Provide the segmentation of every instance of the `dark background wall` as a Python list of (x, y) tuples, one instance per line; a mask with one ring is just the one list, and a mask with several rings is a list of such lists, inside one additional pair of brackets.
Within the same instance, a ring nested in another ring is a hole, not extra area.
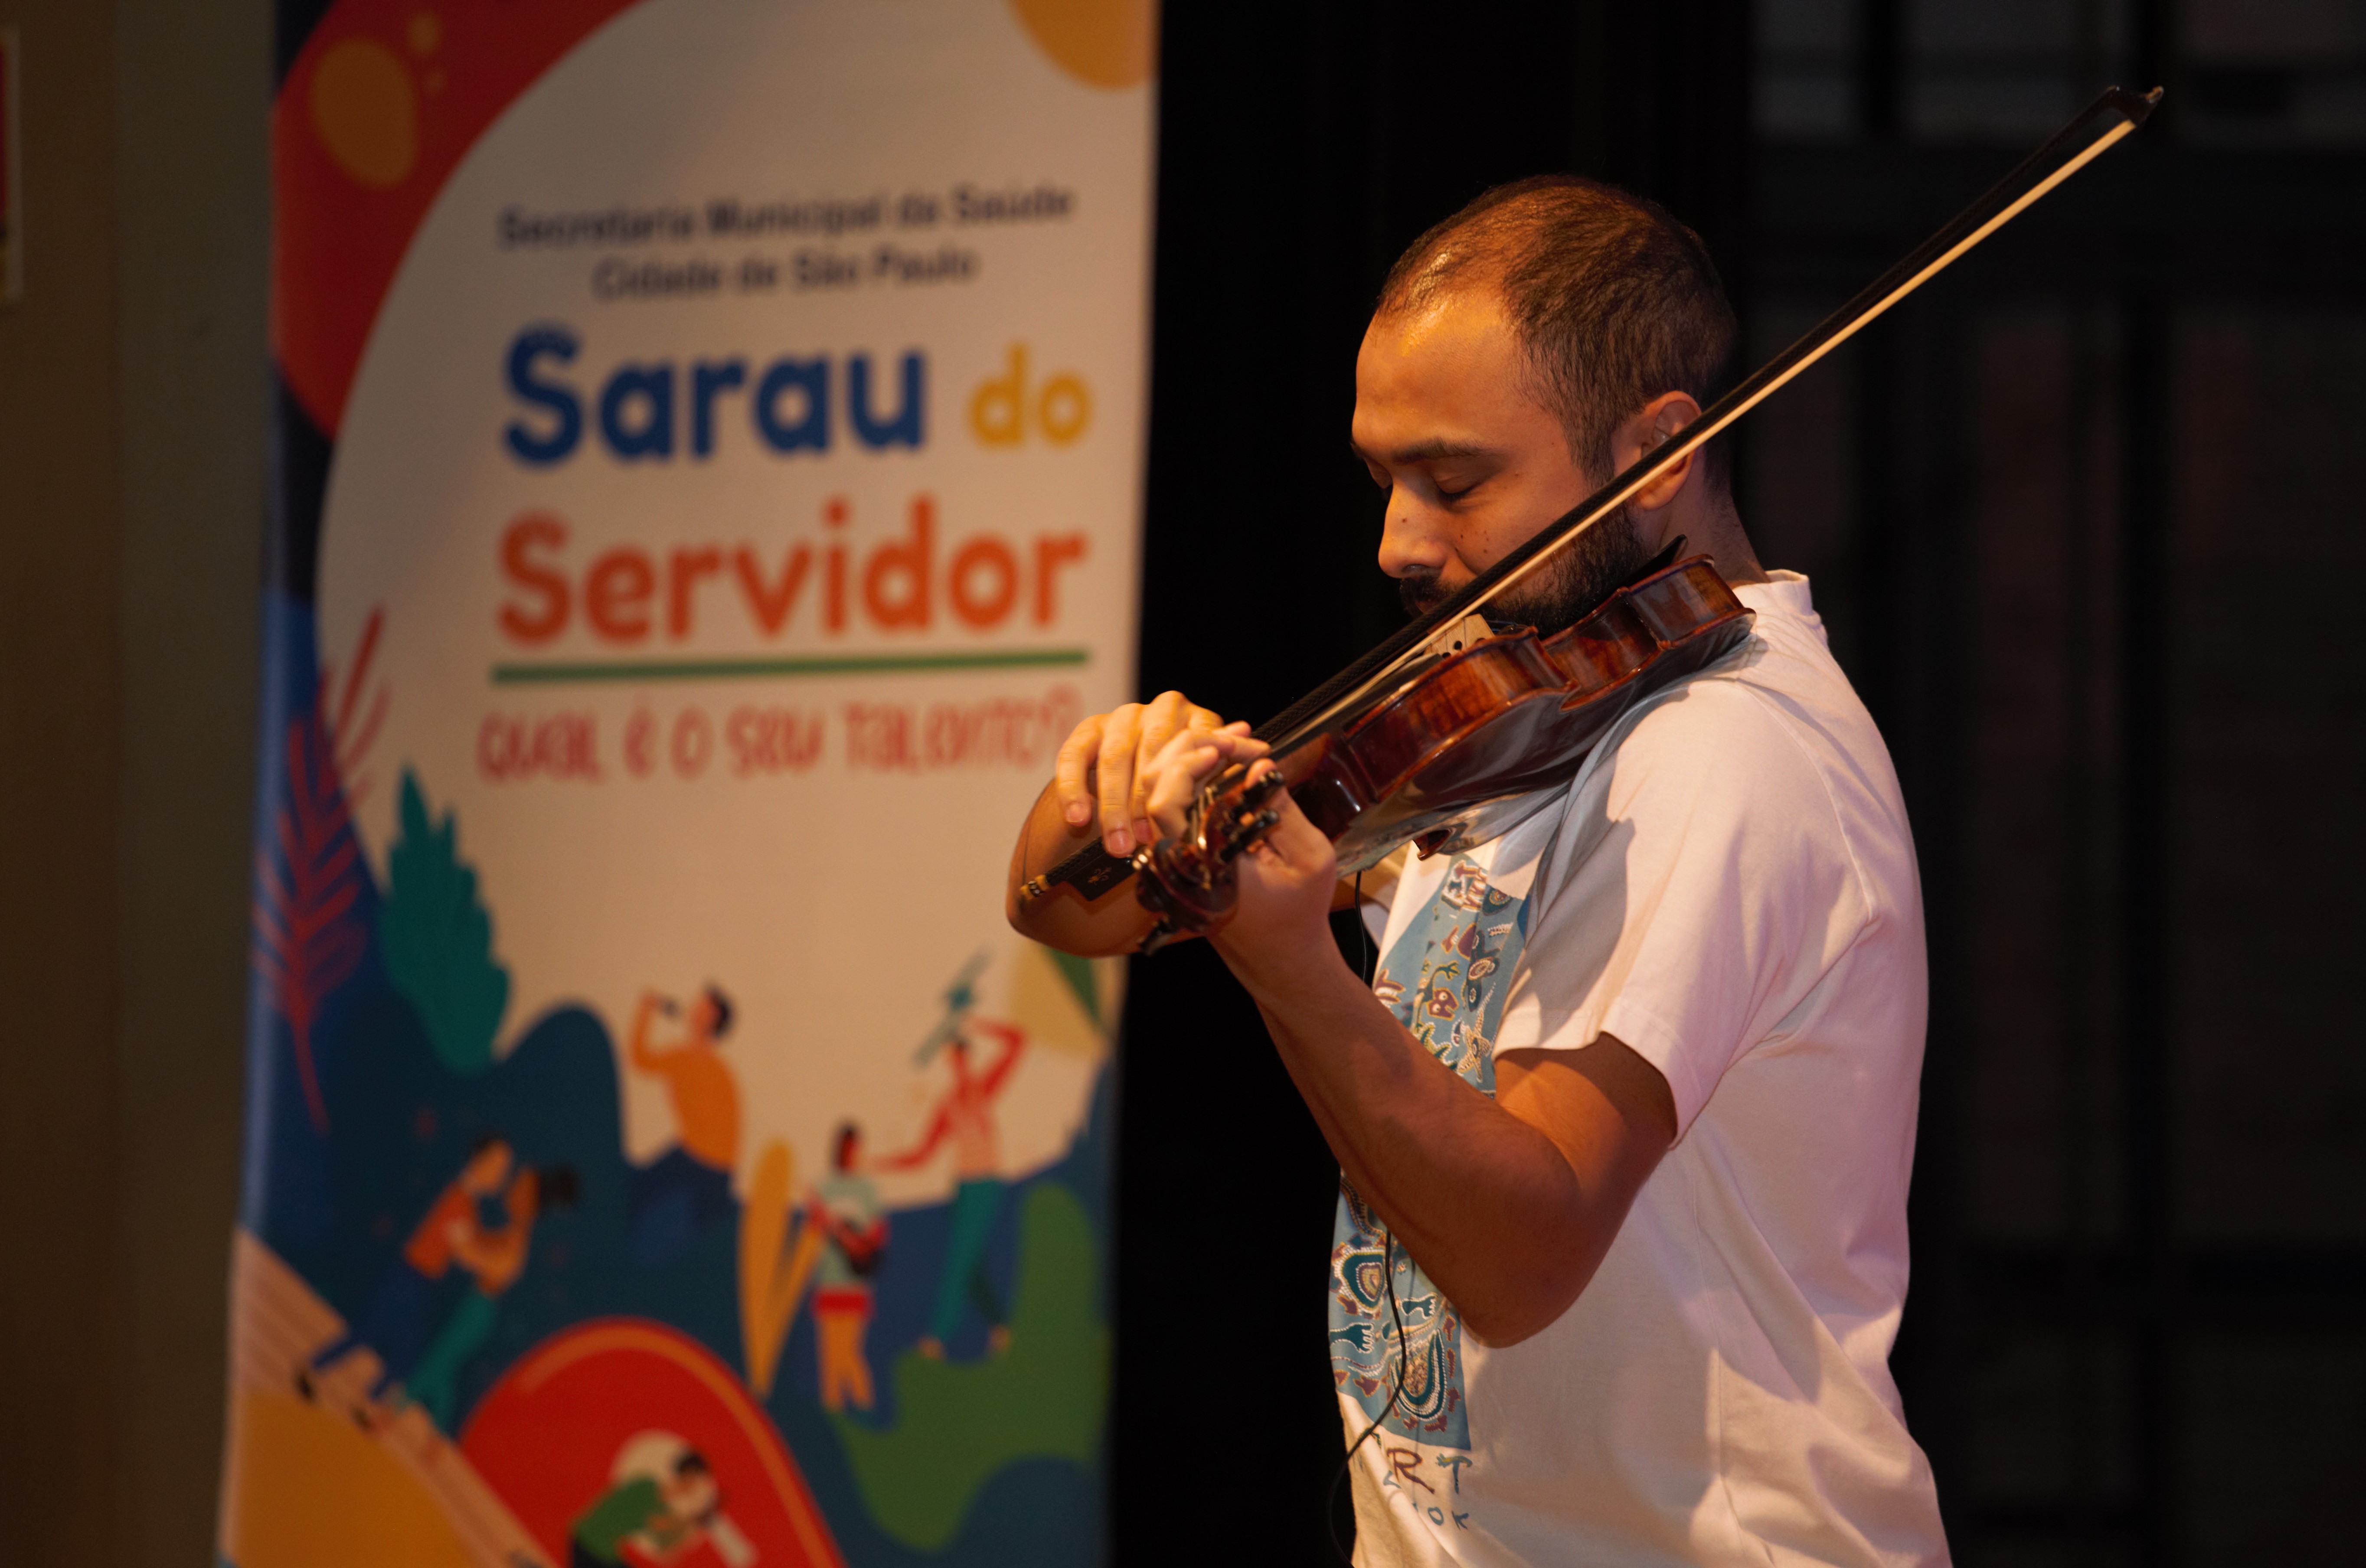
[[(2169, 85), (2169, 107), (2145, 133), (1755, 417), (1741, 440), (1741, 506), (1768, 563), (1808, 571), (1838, 652), (1884, 727), (1906, 784), (1927, 887), (1934, 987), (1913, 1208), (1916, 1278), (1894, 1364), (1965, 1563), (2150, 1563), (2329, 1559), (2349, 1540), (2340, 1498), (2366, 1459), (2355, 1416), (2366, 1393), (2366, 1082), (2345, 992), (2366, 928), (2354, 878), (2366, 756), (2344, 615), (2293, 587), (2360, 575), (2366, 358), (2366, 15), (2336, 1), (1761, 0), (1756, 5), (1312, 5), (1283, 13), (1175, 6), (1166, 14), (1143, 691), (1177, 686), (1233, 716), (1268, 715), (1396, 624), (1390, 587), (1371, 566), (1380, 502), (1345, 447), (1354, 353), (1380, 274), (1411, 237), (1491, 183), (1550, 169), (1605, 175), (1664, 201), (1713, 247), (1763, 359), (1933, 229), (2107, 82)], [(1118, 1399), (1112, 1442), (1118, 1562), (1199, 1562), (1234, 1554), (1244, 1518), (1266, 1521), (1276, 1562), (1327, 1559), (1323, 1495), (1338, 1464), (1319, 1291), (1336, 1171), (1241, 996), (1209, 953), (1187, 947), (1134, 966), (1125, 1068)]]

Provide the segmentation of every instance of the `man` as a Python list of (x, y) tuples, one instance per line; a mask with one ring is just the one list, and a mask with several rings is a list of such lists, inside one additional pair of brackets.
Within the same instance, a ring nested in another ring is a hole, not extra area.
[(679, 1128), (677, 1145), (635, 1172), (632, 1201), (634, 1249), (637, 1261), (654, 1264), (679, 1253), (707, 1223), (730, 1212), (740, 1132), (740, 1107), (735, 1080), (718, 1051), (735, 1018), (731, 1002), (718, 987), (709, 984), (691, 1006), (682, 1039), (660, 1051), (650, 1038), (656, 1016), (678, 1011), (674, 1002), (648, 991), (640, 1000), (627, 1050), (632, 1069), (665, 1081)]
[[(400, 1254), (381, 1278), (364, 1314), (340, 1336), (316, 1350), (296, 1374), (297, 1386), (308, 1400), (315, 1396), (318, 1380), (351, 1354), (366, 1348), (378, 1356), (380, 1371), (366, 1393), (369, 1402), (384, 1401), (394, 1384), (409, 1375), (425, 1343), (427, 1315), (435, 1282), (445, 1278), (456, 1255), (472, 1254), (484, 1241), (479, 1207), (500, 1195), (510, 1179), (514, 1158), (511, 1145), (498, 1134), (485, 1134), (474, 1140), (459, 1174), (446, 1185), (410, 1235)], [(366, 1426), (375, 1422), (371, 1411), (355, 1412)]]
[[(927, 1132), (912, 1149), (877, 1160), (876, 1169), (894, 1171), (918, 1168), (950, 1141), (957, 1185), (951, 1208), (947, 1248), (928, 1329), (916, 1347), (924, 1357), (942, 1359), (946, 1344), (963, 1320), (964, 1301), (975, 1307), (986, 1325), (988, 1351), (997, 1355), (1008, 1348), (1010, 1336), (1003, 1303), (987, 1270), (985, 1253), (1001, 1208), (1005, 1186), (992, 1105), (1016, 1066), (1026, 1041), (1022, 1032), (1011, 1026), (971, 1018), (960, 1010), (939, 1040), (950, 1063), (953, 1081), (939, 1101)], [(1001, 1053), (983, 1073), (973, 1069), (966, 1032), (975, 1031), (1000, 1041)]]
[(572, 1167), (519, 1170), (510, 1181), (501, 1202), (502, 1224), (455, 1241), (454, 1258), (471, 1277), (474, 1283), (430, 1340), (405, 1380), (404, 1401), (422, 1407), (436, 1428), (448, 1435), (456, 1433), (459, 1375), (493, 1334), (502, 1299), (525, 1269), (537, 1214), (572, 1207), (580, 1182)]
[[(1926, 992), (1919, 890), (1904, 810), (1882, 740), (1827, 650), (1805, 579), (1759, 566), (1714, 446), (1673, 468), (1489, 614), (1558, 630), (1676, 539), (1710, 557), (1757, 618), (1743, 648), (1625, 715), (1552, 806), (1474, 852), (1409, 864), (1392, 894), (1373, 991), (1349, 972), (1326, 928), (1338, 878), (1330, 845), (1294, 807), (1239, 868), (1239, 908), (1214, 945), (1251, 995), (1344, 1172), (1330, 1280), (1335, 1379), (1353, 1450), (1359, 1561), (1369, 1564), (1909, 1563), (1946, 1560), (1932, 1483), (1886, 1367), (1907, 1283), (1905, 1214)], [(1358, 358), (1353, 446), (1389, 499), (1379, 558), (1415, 610), (1435, 604), (1697, 417), (1729, 370), (1735, 324), (1698, 240), (1655, 207), (1587, 181), (1547, 178), (1494, 190), (1419, 239), (1390, 274)], [(1120, 852), (1177, 829), (1200, 780), (1264, 749), (1174, 693), (1084, 721), (1071, 736), (1022, 857), (1042, 865), (1047, 817)]]
[(717, 1518), (721, 1495), (709, 1464), (701, 1453), (676, 1439), (677, 1451), (659, 1475), (635, 1473), (620, 1476), (587, 1506), (570, 1529), (570, 1568), (614, 1568), (634, 1561), (625, 1554), (628, 1544), (638, 1549), (645, 1558), (670, 1563), (704, 1539)]
[(872, 1279), (882, 1262), (889, 1227), (875, 1187), (862, 1173), (862, 1134), (856, 1123), (848, 1121), (836, 1131), (832, 1175), (817, 1186), (808, 1207), (806, 1224), (819, 1233), (825, 1244), (817, 1268), (813, 1301), (820, 1398), (825, 1408), (837, 1413), (849, 1403), (866, 1412), (874, 1404), (874, 1389), (864, 1344), (874, 1302)]

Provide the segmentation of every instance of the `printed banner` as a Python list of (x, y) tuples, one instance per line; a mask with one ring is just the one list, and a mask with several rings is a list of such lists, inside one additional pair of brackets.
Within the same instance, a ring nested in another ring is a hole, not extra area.
[(233, 1280), (232, 1410), (220, 1551), (232, 1568), (1055, 1563), (1098, 1561), (1109, 1358), (1107, 1172), (1117, 973), (1017, 940), (1000, 914), (1008, 837), (1076, 717), (1131, 696), (1148, 295), (1154, 10), (1131, 0), (282, 0), (297, 47), (275, 102), (274, 355), (280, 390), (255, 875), (248, 1160)]

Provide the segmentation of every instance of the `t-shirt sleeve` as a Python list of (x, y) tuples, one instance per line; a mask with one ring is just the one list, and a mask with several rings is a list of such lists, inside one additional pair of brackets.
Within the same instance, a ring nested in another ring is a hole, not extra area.
[(1728, 1068), (1746, 1051), (1767, 1041), (1865, 924), (1869, 905), (1826, 784), (1805, 748), (1762, 697), (1735, 682), (1696, 682), (1643, 712), (1620, 743), (1573, 788), (1545, 866), (1494, 1049), (1578, 1050), (1608, 1032), (1651, 1063), (1669, 1083), (1682, 1138)]

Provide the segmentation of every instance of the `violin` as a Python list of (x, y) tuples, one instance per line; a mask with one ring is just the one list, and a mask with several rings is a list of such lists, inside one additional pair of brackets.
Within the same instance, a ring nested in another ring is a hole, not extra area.
[(1704, 555), (1681, 558), (1682, 539), (1565, 629), (1548, 634), (1489, 621), (1483, 608), (1738, 420), (2143, 123), (2162, 96), (2109, 89), (1948, 224), (1675, 434), (1436, 606), (1253, 732), (1276, 764), (1251, 784), (1242, 764), (1211, 778), (1187, 810), (1184, 831), (1121, 858), (1106, 852), (1093, 826), (1068, 827), (1047, 789), (1024, 824), (1011, 863), (1011, 922), (1021, 933), (1080, 956), (1153, 952), (1170, 942), (1219, 930), (1235, 904), (1234, 862), (1279, 819), (1272, 798), (1282, 788), (1335, 846), (1343, 875), (1371, 867), (1408, 842), (1425, 856), (1483, 844), (1549, 805), (1621, 717), (1646, 698), (1732, 654), (1749, 637), (1753, 617)]

